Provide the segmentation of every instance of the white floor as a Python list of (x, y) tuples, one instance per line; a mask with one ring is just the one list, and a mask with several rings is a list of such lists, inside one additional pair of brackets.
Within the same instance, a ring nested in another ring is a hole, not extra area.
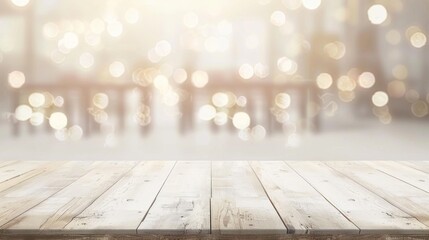
[(404, 121), (398, 120), (389, 125), (384, 125), (372, 120), (367, 121), (357, 121), (348, 125), (333, 125), (319, 134), (305, 134), (300, 136), (298, 146), (287, 146), (286, 136), (280, 134), (269, 136), (264, 140), (243, 142), (236, 135), (225, 132), (213, 134), (206, 128), (202, 128), (186, 136), (180, 136), (174, 128), (156, 128), (151, 135), (145, 138), (141, 137), (138, 131), (130, 131), (107, 141), (110, 143), (106, 145), (106, 136), (99, 135), (77, 141), (69, 141), (61, 142), (55, 139), (52, 133), (39, 133), (31, 135), (25, 133), (17, 139), (11, 136), (9, 127), (3, 123), (0, 127), (0, 160), (144, 160), (323, 160), (429, 160), (429, 123), (422, 121)]

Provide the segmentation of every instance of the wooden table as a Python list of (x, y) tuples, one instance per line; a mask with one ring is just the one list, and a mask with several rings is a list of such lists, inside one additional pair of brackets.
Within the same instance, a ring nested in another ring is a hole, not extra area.
[(46, 162), (2, 161), (0, 165), (0, 239), (11, 239), (25, 236), (45, 238), (51, 236), (69, 238), (73, 237), (106, 236), (117, 239), (157, 236), (174, 236), (178, 238), (197, 236), (210, 239), (257, 235), (261, 237), (276, 236), (287, 238), (303, 234), (310, 236), (351, 236), (358, 238), (373, 236), (429, 236), (429, 162), (242, 162), (208, 162), (200, 161), (178, 162), (171, 161), (121, 162)]

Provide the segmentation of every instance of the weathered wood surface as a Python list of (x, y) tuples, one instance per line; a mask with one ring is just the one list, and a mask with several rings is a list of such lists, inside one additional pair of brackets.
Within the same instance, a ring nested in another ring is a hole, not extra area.
[[(429, 228), (417, 220), (417, 219), (391, 204), (383, 198), (383, 194), (378, 195), (347, 177), (354, 172), (360, 171), (352, 166), (348, 166), (349, 174), (345, 175), (340, 173), (321, 162), (287, 162), (295, 170), (330, 202), (358, 227), (363, 234), (372, 233), (400, 233), (404, 232), (417, 233), (427, 232)], [(378, 181), (378, 179), (372, 179), (372, 181)]]
[(345, 174), (358, 183), (384, 199), (388, 202), (404, 212), (418, 220), (425, 225), (425, 229), (429, 229), (429, 193), (428, 193), (392, 176), (373, 168), (362, 162), (331, 162), (327, 164), (337, 170)]
[(160, 192), (156, 200), (146, 216), (144, 220), (138, 228), (138, 233), (145, 234), (152, 234), (162, 232), (170, 234), (206, 234), (210, 233), (210, 208), (211, 186), (210, 182), (211, 170), (211, 162), (178, 162), (173, 169), (169, 177)]
[(212, 233), (219, 234), (264, 234), (268, 233), (279, 234), (288, 232), (286, 228), (270, 201), (258, 179), (247, 162), (213, 162), (212, 173), (212, 194), (211, 209)]
[(268, 195), (288, 228), (288, 233), (293, 234), (314, 234), (331, 232), (342, 233), (355, 234), (359, 234), (359, 229), (337, 209), (309, 184), (303, 179), (293, 170), (283, 162), (252, 162), (252, 166), (266, 190)]
[(139, 238), (210, 239), (291, 239), (303, 237), (307, 239), (344, 238), (354, 239), (407, 237), (429, 237), (429, 162), (246, 162), (242, 161), (228, 162), (207, 162), (203, 161), (173, 162), (150, 161), (146, 162), (30, 162), (8, 161), (0, 163), (0, 239), (53, 239), (57, 238), (76, 239), (135, 239)]
[(111, 188), (104, 193), (92, 204), (70, 222), (65, 228), (66, 229), (84, 233), (98, 233), (135, 234), (138, 227), (151, 206), (174, 165), (174, 162), (152, 162), (140, 162), (133, 170), (129, 172)]

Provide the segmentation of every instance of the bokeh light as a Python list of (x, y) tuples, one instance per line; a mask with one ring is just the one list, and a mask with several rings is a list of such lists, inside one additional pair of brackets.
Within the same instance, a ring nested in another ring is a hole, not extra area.
[(114, 61), (116, 62), (111, 63), (109, 67), (109, 71), (112, 76), (116, 78), (118, 78), (122, 76), (125, 72), (125, 66), (122, 62), (118, 61)]
[(199, 109), (199, 113), (198, 114), (199, 118), (205, 121), (209, 121), (213, 119), (216, 115), (216, 108), (211, 105), (204, 105)]
[(31, 106), (35, 108), (37, 108), (41, 107), (45, 105), (45, 95), (41, 93), (36, 93), (38, 92), (34, 93), (33, 93), (29, 96), (28, 101)]
[(64, 129), (67, 126), (68, 122), (67, 116), (64, 113), (60, 112), (55, 112), (51, 114), (49, 118), (49, 124), (53, 129), (58, 130)]
[(386, 21), (387, 17), (388, 17), (388, 13), (386, 9), (383, 5), (379, 4), (375, 4), (368, 9), (368, 17), (371, 23), (376, 25), (381, 24)]
[(251, 120), (248, 114), (244, 112), (238, 112), (234, 114), (232, 122), (233, 122), (234, 127), (235, 127), (240, 130), (243, 130), (249, 127), (251, 122)]
[(19, 121), (26, 121), (30, 119), (32, 115), (33, 111), (31, 107), (27, 105), (21, 105), (17, 107), (15, 111), (15, 118)]
[(25, 77), (24, 73), (23, 73), (19, 71), (14, 71), (10, 73), (9, 72), (8, 79), (9, 85), (13, 88), (20, 88), (24, 85), (26, 81), (26, 77)]
[(382, 91), (377, 91), (379, 92), (374, 93), (372, 97), (372, 101), (374, 105), (378, 107), (382, 107), (387, 105), (389, 101), (389, 97), (388, 94)]

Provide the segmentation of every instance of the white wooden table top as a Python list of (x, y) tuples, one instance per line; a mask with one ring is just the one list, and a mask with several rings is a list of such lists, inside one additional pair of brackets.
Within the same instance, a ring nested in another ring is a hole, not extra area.
[(10, 161), (0, 163), (0, 234), (122, 234), (137, 235), (142, 234), (207, 235), (252, 234), (275, 235), (298, 234), (429, 234), (429, 162), (239, 162), (202, 162), (194, 161), (184, 162), (162, 161), (132, 162), (30, 162)]

